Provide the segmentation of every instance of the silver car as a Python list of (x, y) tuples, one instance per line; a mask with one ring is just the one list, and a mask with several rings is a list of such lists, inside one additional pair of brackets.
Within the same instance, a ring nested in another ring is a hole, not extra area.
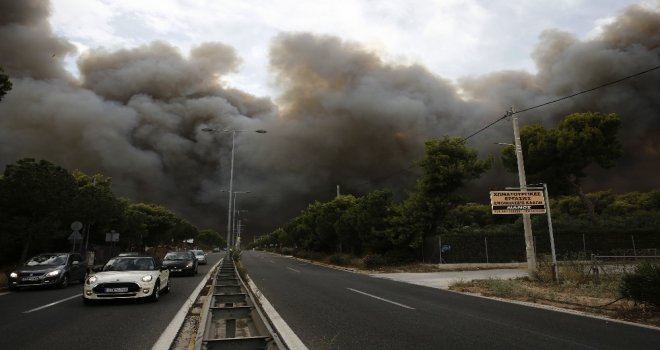
[(207, 263), (207, 257), (206, 253), (202, 250), (197, 249), (195, 250), (191, 250), (191, 252), (193, 252), (198, 261), (198, 264), (201, 265), (206, 265)]
[(70, 281), (75, 281), (84, 282), (86, 275), (86, 265), (81, 255), (73, 253), (46, 253), (35, 256), (27, 261), (24, 265), (9, 273), (9, 281), (8, 285), (10, 289), (15, 290), (25, 287), (46, 286), (56, 286), (61, 288), (65, 288), (69, 285)]

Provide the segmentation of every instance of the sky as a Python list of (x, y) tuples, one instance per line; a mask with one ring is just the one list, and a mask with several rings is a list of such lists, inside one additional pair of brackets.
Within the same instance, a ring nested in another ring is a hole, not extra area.
[[(0, 2), (0, 63), (14, 87), (0, 102), (0, 169), (23, 158), (45, 159), (67, 169), (111, 176), (114, 192), (135, 201), (161, 204), (202, 228), (212, 228), (225, 233), (232, 148), (235, 152), (233, 191), (251, 191), (238, 197), (238, 209), (249, 211), (246, 235), (265, 234), (283, 224), (311, 203), (332, 199), (337, 192), (359, 196), (381, 188), (391, 190), (399, 202), (413, 189), (420, 170), (415, 165), (424, 156), (424, 141), (445, 137), (466, 137), (502, 116), (511, 106), (524, 109), (660, 66), (660, 1), (324, 1), (122, 1), (21, 0)], [(660, 188), (660, 69), (639, 77), (520, 115), (521, 128), (534, 123), (555, 128), (561, 119), (574, 112), (616, 113), (622, 118), (619, 134), (625, 153), (612, 169), (589, 168), (583, 183), (586, 191), (645, 191)], [(488, 204), (488, 189), (517, 185), (517, 176), (502, 168), (497, 142), (513, 142), (511, 123), (502, 121), (466, 141), (466, 146), (495, 161), (491, 169), (459, 191), (472, 201)], [(233, 148), (231, 134), (203, 132), (206, 128), (246, 130), (235, 134)]]
[(592, 38), (625, 7), (631, 4), (657, 5), (658, 1), (608, 0), (511, 0), (503, 1), (481, 0), (380, 0), (340, 0), (326, 1), (280, 0), (220, 1), (213, 0), (53, 0), (53, 15), (50, 20), (54, 32), (73, 42), (79, 50), (78, 55), (70, 55), (66, 68), (76, 73), (75, 59), (90, 48), (118, 49), (137, 46), (156, 40), (165, 40), (186, 52), (199, 42), (220, 41), (236, 49), (242, 61), (236, 72), (224, 77), (226, 84), (259, 96), (275, 96), (279, 93), (268, 71), (269, 62), (268, 51), (274, 37), (280, 32), (302, 32), (332, 35), (347, 40), (358, 42), (392, 63), (423, 65), (436, 75), (450, 80), (502, 70), (524, 70), (534, 73), (536, 68), (530, 55), (542, 31), (553, 27), (569, 32), (581, 39)]

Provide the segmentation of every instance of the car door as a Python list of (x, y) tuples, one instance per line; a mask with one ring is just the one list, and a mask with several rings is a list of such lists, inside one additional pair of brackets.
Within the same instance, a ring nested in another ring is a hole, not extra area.
[(170, 286), (169, 275), (170, 277), (170, 270), (167, 268), (162, 268), (162, 263), (158, 258), (154, 258), (154, 267), (161, 272), (159, 273), (161, 284), (161, 288), (164, 288), (165, 285)]

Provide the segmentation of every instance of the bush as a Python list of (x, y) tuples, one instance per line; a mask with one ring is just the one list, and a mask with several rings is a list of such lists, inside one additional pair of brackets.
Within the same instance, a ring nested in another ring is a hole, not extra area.
[(346, 266), (351, 264), (351, 256), (346, 254), (338, 253), (336, 253), (331, 255), (328, 259), (329, 263), (334, 264), (332, 265)]
[(402, 250), (391, 250), (386, 252), (384, 257), (388, 265), (398, 266), (399, 265), (403, 265), (414, 261), (414, 256), (410, 252)]
[(624, 275), (622, 281), (620, 292), (623, 297), (639, 302), (649, 303), (660, 307), (660, 265), (656, 264), (646, 263), (637, 267), (634, 273)]
[(280, 249), (280, 254), (284, 255), (288, 255), (293, 256), (295, 255), (296, 249), (288, 247), (284, 247)]
[(362, 258), (362, 264), (365, 268), (372, 269), (381, 267), (385, 265), (386, 264), (386, 260), (380, 255), (376, 254), (368, 254)]

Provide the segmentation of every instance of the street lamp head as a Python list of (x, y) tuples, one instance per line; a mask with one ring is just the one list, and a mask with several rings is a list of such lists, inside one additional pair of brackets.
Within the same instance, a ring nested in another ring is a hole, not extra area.
[(500, 145), (511, 146), (515, 146), (514, 144), (501, 142), (497, 142), (493, 144)]
[(200, 129), (205, 132), (215, 132), (216, 130), (217, 129), (207, 127)]
[(260, 130), (255, 130), (255, 132), (263, 134), (268, 132), (266, 130), (258, 129)]

